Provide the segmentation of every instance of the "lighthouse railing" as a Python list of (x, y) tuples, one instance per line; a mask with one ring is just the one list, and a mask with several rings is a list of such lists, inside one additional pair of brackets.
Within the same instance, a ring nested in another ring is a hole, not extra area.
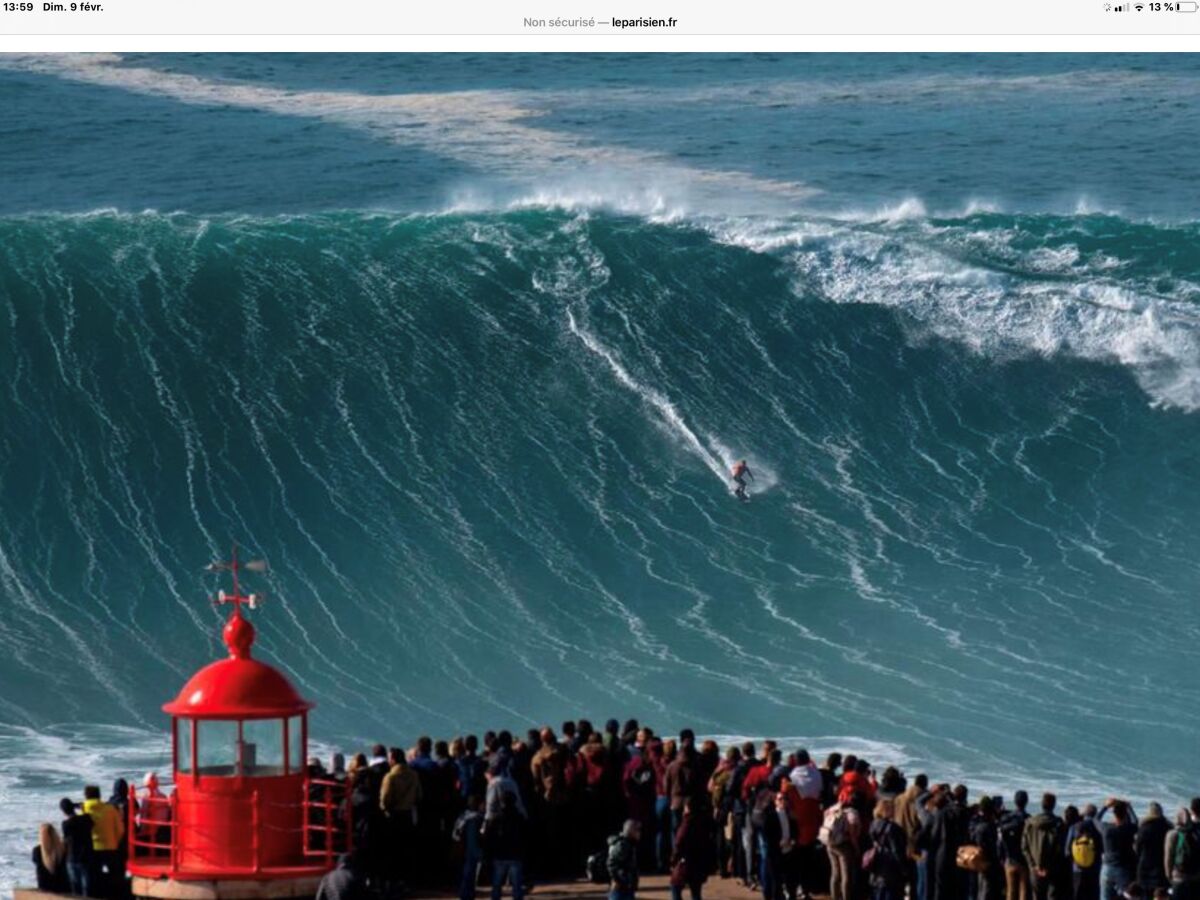
[(303, 851), (307, 858), (321, 858), (331, 867), (337, 856), (352, 849), (353, 822), (346, 781), (310, 777), (304, 781), (303, 822)]
[(261, 872), (260, 849), (260, 833), (261, 829), (260, 794), (257, 789), (252, 792), (252, 853), (253, 871), (257, 873)]
[(177, 803), (175, 794), (166, 795), (144, 788), (140, 796), (138, 787), (131, 785), (129, 789), (128, 818), (126, 829), (129, 856), (131, 860), (149, 861), (162, 860), (167, 862), (172, 873), (177, 871), (177, 844), (176, 837), (177, 815)]
[[(322, 778), (305, 778), (301, 795), (292, 800), (254, 789), (236, 800), (226, 797), (178, 797), (169, 781), (162, 782), (157, 790), (130, 786), (127, 821), (129, 863), (144, 872), (180, 876), (199, 869), (229, 869), (230, 864), (203, 842), (188, 842), (181, 833), (180, 816), (192, 823), (199, 807), (222, 807), (241, 809), (242, 821), (246, 823), (243, 872), (257, 874), (273, 870), (282, 831), (293, 834), (291, 848), (301, 845), (305, 865), (332, 868), (338, 856), (353, 847), (353, 818), (346, 782)], [(280, 826), (280, 818), (292, 824)]]

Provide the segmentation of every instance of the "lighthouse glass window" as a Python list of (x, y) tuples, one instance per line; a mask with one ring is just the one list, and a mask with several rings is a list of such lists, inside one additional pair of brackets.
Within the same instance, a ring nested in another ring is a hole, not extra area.
[(247, 720), (242, 723), (242, 747), (241, 751), (242, 773), (247, 776), (267, 776), (282, 775), (284, 759), (283, 739), (284, 719), (264, 719), (262, 720)]
[(238, 746), (238, 722), (221, 720), (197, 720), (193, 723), (196, 730), (196, 751), (198, 771), (200, 775), (228, 776), (236, 774)]
[(288, 767), (290, 772), (294, 774), (303, 771), (305, 750), (304, 743), (304, 728), (301, 716), (294, 716), (287, 719), (289, 756)]

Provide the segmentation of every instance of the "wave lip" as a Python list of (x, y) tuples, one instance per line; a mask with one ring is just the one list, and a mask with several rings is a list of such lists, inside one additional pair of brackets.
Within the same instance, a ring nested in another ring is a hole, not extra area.
[[(914, 336), (927, 335), (959, 343), (982, 355), (1004, 360), (1024, 355), (1069, 357), (1127, 367), (1155, 405), (1192, 412), (1200, 408), (1200, 293), (1192, 269), (1172, 278), (1169, 293), (1162, 292), (1163, 271), (1136, 272), (1137, 258), (1121, 259), (1113, 252), (1097, 250), (1085, 258), (1076, 244), (1056, 241), (1052, 246), (1030, 241), (1020, 228), (1030, 217), (991, 215), (985, 228), (977, 215), (963, 220), (928, 221), (922, 205), (906, 203), (854, 225), (825, 221), (722, 221), (708, 227), (715, 240), (781, 257), (792, 270), (794, 289), (801, 297), (837, 303), (870, 304), (896, 309), (912, 325)], [(977, 246), (1004, 248), (1001, 257), (978, 254)], [(1163, 236), (1177, 241), (1180, 228), (1161, 227)], [(1137, 225), (1140, 233), (1155, 226)]]

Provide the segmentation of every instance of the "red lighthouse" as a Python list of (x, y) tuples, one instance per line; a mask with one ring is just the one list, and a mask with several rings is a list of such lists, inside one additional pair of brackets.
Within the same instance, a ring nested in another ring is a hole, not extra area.
[(222, 633), (230, 655), (199, 670), (163, 709), (171, 716), (174, 792), (170, 796), (151, 787), (135, 794), (131, 805), (129, 870), (134, 875), (134, 894), (157, 897), (311, 897), (318, 879), (333, 865), (336, 853), (346, 849), (350, 825), (343, 784), (309, 778), (307, 772), (308, 713), (315, 705), (301, 696), (281, 672), (251, 655), (255, 632), (242, 607), (256, 607), (258, 596), (241, 594), (239, 569), (262, 571), (263, 563), (237, 563), (236, 548), (232, 560), (212, 567), (232, 574), (233, 592), (217, 599), (234, 607)]

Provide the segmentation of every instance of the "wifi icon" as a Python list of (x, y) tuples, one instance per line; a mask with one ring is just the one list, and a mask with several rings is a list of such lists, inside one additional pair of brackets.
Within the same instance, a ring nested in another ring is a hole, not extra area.
[(1144, 4), (1135, 4), (1134, 7), (1135, 11), (1139, 12), (1143, 11), (1144, 7)]

